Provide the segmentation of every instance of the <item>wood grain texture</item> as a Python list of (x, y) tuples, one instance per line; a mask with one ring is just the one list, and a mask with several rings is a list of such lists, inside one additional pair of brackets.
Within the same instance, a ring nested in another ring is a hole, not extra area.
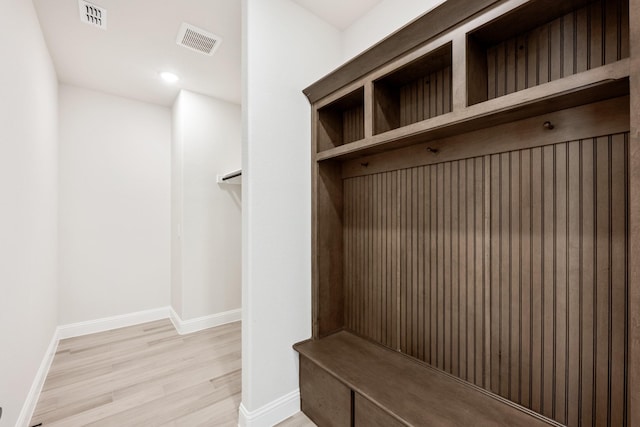
[[(358, 334), (430, 364), (567, 425), (578, 425), (581, 416), (583, 425), (623, 425), (625, 410), (627, 257), (626, 251), (628, 133), (623, 133), (373, 174), (345, 179), (345, 264), (347, 273), (345, 314), (347, 327)], [(474, 343), (473, 335), (483, 339)], [(481, 342), (487, 338), (488, 350)], [(477, 363), (487, 357), (488, 363)]]
[(464, 0), (448, 0), (432, 10), (397, 31), (391, 36), (386, 38), (336, 70), (303, 90), (310, 102), (314, 103), (344, 86), (388, 62), (436, 37), (457, 24), (461, 21), (469, 18), (498, 2), (498, 0), (475, 0), (471, 2)]
[(303, 356), (300, 359), (300, 380), (301, 410), (315, 423), (321, 426), (342, 427), (350, 427), (352, 415), (351, 400), (351, 390), (323, 369), (307, 358)]
[(588, 104), (629, 94), (629, 59), (624, 59), (614, 63), (593, 69), (557, 80), (545, 85), (533, 87), (449, 113), (347, 144), (320, 152), (314, 157), (318, 161), (333, 159), (347, 159), (417, 144), (422, 142), (444, 138), (515, 121), (530, 117)]
[(399, 112), (400, 117), (399, 126), (404, 126), (443, 114), (447, 113), (451, 111), (451, 66), (446, 68), (414, 80), (400, 87), (399, 91), (400, 93)]
[(163, 320), (145, 324), (61, 341), (46, 380), (30, 425), (41, 423), (47, 426), (133, 426), (148, 425), (185, 426), (208, 425), (237, 426), (237, 412), (240, 401), (241, 381), (240, 326), (239, 322), (184, 336), (178, 335), (170, 321)]
[[(408, 147), (346, 161), (342, 163), (343, 178), (347, 178), (421, 166), (474, 157), (563, 142), (573, 139), (587, 138), (594, 135), (604, 135), (629, 131), (629, 96), (609, 100), (528, 118), (502, 125), (418, 144)], [(542, 124), (548, 120), (556, 127), (551, 131), (545, 130)]]
[(316, 130), (317, 150), (321, 151), (359, 140), (364, 138), (365, 126), (364, 88), (359, 88), (334, 102), (317, 110), (317, 125)]
[(341, 264), (343, 257), (344, 240), (342, 236), (343, 222), (343, 184), (340, 165), (335, 162), (325, 162), (321, 164), (314, 164), (314, 179), (315, 192), (314, 205), (315, 225), (312, 236), (312, 253), (316, 260), (312, 281), (314, 300), (313, 310), (315, 322), (313, 330), (314, 337), (321, 337), (329, 334), (344, 327), (344, 300), (343, 269), (334, 267)]
[[(631, 116), (630, 123), (629, 160), (629, 190), (630, 194), (629, 207), (630, 216), (628, 226), (629, 239), (630, 243), (628, 257), (630, 265), (629, 270), (629, 291), (627, 303), (628, 321), (628, 364), (629, 368), (627, 379), (628, 383), (627, 398), (629, 408), (628, 427), (640, 427), (640, 311), (636, 308), (640, 306), (640, 181), (640, 116), (636, 113)], [(632, 111), (640, 111), (640, 0), (629, 0), (630, 22), (630, 41), (631, 71), (630, 75), (631, 95), (630, 106)]]
[(342, 331), (320, 340), (312, 340), (293, 346), (303, 358), (307, 358), (359, 395), (389, 414), (403, 425), (428, 426), (480, 425), (485, 426), (536, 426), (548, 425), (547, 421), (506, 404), (470, 385), (429, 366), (414, 361), (400, 354), (347, 332)]
[[(360, 336), (435, 367), (567, 426), (640, 426), (640, 348), (638, 234), (638, 127), (638, 92), (640, 5), (638, 0), (555, 1), (554, 0), (507, 1), (487, 13), (490, 18), (469, 21), (407, 54), (390, 60), (375, 70), (352, 71), (353, 82), (318, 102), (321, 107), (331, 104), (358, 85), (365, 86), (365, 127), (360, 140), (324, 149), (313, 158), (321, 165), (332, 164), (331, 191), (344, 201), (342, 223), (320, 227), (320, 232), (338, 235), (344, 246), (334, 241), (324, 249), (336, 248), (337, 257), (325, 258), (322, 269), (328, 280), (332, 268), (343, 266), (343, 290), (334, 283), (325, 302), (344, 310), (344, 326)], [(444, 66), (421, 74), (402, 73), (403, 69), (451, 40), (453, 47), (449, 97), (432, 96), (432, 80), (445, 81)], [(338, 204), (326, 199), (318, 213), (333, 215)], [(557, 126), (553, 132), (541, 131), (539, 121), (544, 118)], [(337, 162), (341, 167), (343, 186), (338, 185)], [(496, 13), (504, 6), (507, 13), (501, 18)], [(402, 36), (393, 36), (391, 42), (401, 43)], [(350, 387), (361, 387), (360, 377)], [(333, 354), (343, 363), (344, 354)]]
[(374, 82), (373, 100), (374, 104), (374, 120), (373, 129), (375, 135), (445, 114), (452, 111), (452, 43), (444, 45)]
[(367, 399), (356, 393), (355, 392), (354, 407), (354, 426), (369, 427), (403, 427), (405, 425)]
[(280, 427), (316, 427), (316, 424), (312, 421), (302, 412), (298, 412), (275, 426)]
[[(621, 0), (600, 0), (564, 15), (530, 31), (485, 47), (488, 81), (486, 85), (481, 82), (474, 82), (481, 87), (486, 86), (486, 96), (475, 95), (470, 98), (471, 104), (499, 97), (617, 61), (629, 56), (626, 42), (629, 38), (628, 2)], [(476, 49), (483, 47), (476, 41), (470, 47)], [(475, 56), (470, 63), (477, 64), (479, 60)]]

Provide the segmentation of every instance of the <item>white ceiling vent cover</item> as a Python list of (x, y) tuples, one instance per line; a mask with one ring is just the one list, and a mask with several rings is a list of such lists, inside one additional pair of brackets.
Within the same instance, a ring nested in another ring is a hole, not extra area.
[(184, 22), (181, 26), (176, 40), (177, 44), (191, 50), (211, 56), (217, 49), (222, 42), (222, 38), (214, 34)]
[(107, 10), (103, 8), (87, 2), (83, 0), (79, 0), (79, 6), (80, 18), (82, 22), (101, 29), (106, 31), (107, 25)]

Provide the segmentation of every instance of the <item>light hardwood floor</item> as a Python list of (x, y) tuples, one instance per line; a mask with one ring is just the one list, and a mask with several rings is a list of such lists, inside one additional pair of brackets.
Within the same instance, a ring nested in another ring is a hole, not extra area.
[(316, 427), (316, 424), (311, 421), (304, 413), (298, 411), (298, 413), (282, 422), (282, 423), (278, 424), (278, 427)]
[(239, 322), (183, 336), (178, 335), (169, 319), (61, 341), (45, 383), (30, 425), (43, 423), (43, 427), (104, 426), (237, 426), (237, 417), (241, 396), (241, 335)]

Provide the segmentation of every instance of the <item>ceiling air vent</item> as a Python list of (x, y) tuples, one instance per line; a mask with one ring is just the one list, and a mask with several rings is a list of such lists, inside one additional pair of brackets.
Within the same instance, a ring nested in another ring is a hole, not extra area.
[(184, 22), (181, 26), (176, 40), (177, 44), (191, 50), (211, 56), (217, 49), (222, 42), (222, 38), (214, 34)]
[(87, 2), (82, 0), (79, 0), (79, 6), (80, 18), (82, 22), (101, 29), (106, 31), (107, 25), (107, 10), (103, 8)]

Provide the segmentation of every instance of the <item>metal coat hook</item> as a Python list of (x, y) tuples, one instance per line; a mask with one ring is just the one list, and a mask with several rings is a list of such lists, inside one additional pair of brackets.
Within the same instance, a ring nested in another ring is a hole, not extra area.
[(364, 162), (360, 164), (362, 165), (361, 166), (365, 167), (365, 168), (369, 166), (369, 162)]
[(550, 130), (554, 129), (554, 125), (549, 121), (545, 121), (543, 124), (543, 127), (548, 130)]
[(433, 154), (436, 154), (440, 151), (437, 149), (435, 149), (431, 147), (427, 147), (426, 150)]

